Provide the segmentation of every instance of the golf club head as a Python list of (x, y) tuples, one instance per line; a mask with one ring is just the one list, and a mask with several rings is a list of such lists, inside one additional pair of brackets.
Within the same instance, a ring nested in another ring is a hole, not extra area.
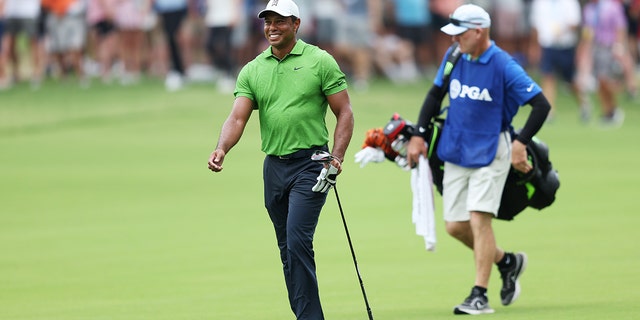
[(320, 150), (316, 150), (311, 156), (311, 161), (318, 162), (330, 162), (332, 159), (333, 161), (333, 156), (328, 152)]

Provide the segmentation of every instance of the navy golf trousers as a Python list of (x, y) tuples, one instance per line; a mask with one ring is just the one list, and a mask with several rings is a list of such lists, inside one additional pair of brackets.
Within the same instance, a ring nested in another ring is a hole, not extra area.
[[(327, 193), (316, 193), (311, 190), (317, 181), (316, 179), (322, 169), (322, 164), (313, 162), (310, 159), (313, 149), (299, 151), (289, 156), (266, 156), (264, 163), (263, 170), (265, 206), (268, 212), (274, 227), (281, 258), (291, 308), (298, 319), (315, 320), (324, 319), (319, 296), (313, 247), (313, 240), (320, 213), (327, 197)], [(325, 147), (316, 149), (327, 150)]]

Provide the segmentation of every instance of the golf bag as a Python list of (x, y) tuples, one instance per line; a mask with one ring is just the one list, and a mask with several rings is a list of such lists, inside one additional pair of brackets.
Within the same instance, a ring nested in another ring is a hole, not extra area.
[[(549, 206), (555, 201), (555, 196), (560, 184), (558, 172), (553, 167), (549, 157), (549, 149), (546, 143), (535, 137), (526, 145), (528, 159), (534, 169), (525, 174), (511, 167), (504, 187), (500, 207), (497, 218), (503, 220), (511, 220), (528, 206), (540, 210)], [(439, 193), (442, 194), (442, 180), (444, 173), (444, 162), (438, 157), (436, 152), (443, 126), (443, 119), (435, 119), (429, 138), (429, 163), (432, 171), (434, 184)], [(512, 141), (517, 137), (518, 132), (513, 132)]]
[[(540, 210), (552, 204), (555, 200), (555, 195), (560, 185), (558, 173), (553, 167), (549, 159), (549, 149), (545, 143), (535, 137), (526, 147), (529, 160), (533, 168), (529, 173), (524, 174), (511, 167), (503, 191), (501, 202), (497, 218), (503, 220), (511, 220), (528, 206)], [(400, 166), (407, 170), (406, 151), (406, 145), (413, 134), (415, 126), (395, 113), (380, 134), (380, 129), (373, 129), (369, 130), (363, 147), (375, 147), (383, 151), (386, 159), (393, 161)], [(441, 195), (443, 190), (444, 162), (437, 155), (437, 148), (444, 125), (444, 119), (438, 117), (433, 120), (427, 130), (429, 134), (425, 140), (428, 144), (428, 160), (432, 175), (433, 183), (437, 190)], [(443, 74), (443, 85), (441, 103), (448, 91), (449, 80), (451, 72), (461, 55), (458, 44), (454, 43), (448, 51)], [(511, 132), (512, 139), (517, 138), (517, 132)], [(441, 114), (445, 111), (441, 110)]]
[[(527, 147), (528, 158), (533, 168), (529, 173), (524, 174), (511, 167), (503, 191), (500, 207), (497, 218), (503, 220), (511, 220), (528, 206), (540, 210), (549, 206), (555, 201), (555, 195), (560, 185), (558, 173), (553, 167), (549, 159), (549, 150), (546, 143), (534, 137)], [(398, 157), (406, 157), (405, 148), (416, 126), (401, 118), (396, 112), (383, 130), (384, 138), (375, 140), (369, 139), (365, 140), (365, 145), (379, 148), (384, 151), (387, 159), (393, 161)], [(436, 118), (431, 124), (427, 138), (428, 148), (428, 160), (433, 179), (433, 183), (439, 194), (442, 194), (443, 187), (444, 163), (437, 155), (437, 148), (443, 127), (444, 119)], [(513, 132), (512, 139), (517, 138), (517, 132)]]

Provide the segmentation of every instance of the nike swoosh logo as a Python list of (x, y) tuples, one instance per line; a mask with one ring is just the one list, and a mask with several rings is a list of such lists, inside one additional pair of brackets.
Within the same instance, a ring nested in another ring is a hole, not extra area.
[(479, 310), (484, 308), (486, 304), (483, 303), (479, 301), (478, 300), (475, 304), (476, 309), (478, 309)]
[(526, 90), (527, 92), (531, 92), (533, 90), (534, 86), (534, 84), (531, 84)]
[(296, 71), (304, 67), (294, 67), (294, 69), (292, 70)]

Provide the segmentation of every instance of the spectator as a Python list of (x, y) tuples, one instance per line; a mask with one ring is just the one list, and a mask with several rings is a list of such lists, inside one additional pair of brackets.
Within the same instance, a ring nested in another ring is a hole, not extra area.
[(343, 9), (340, 14), (344, 15), (339, 19), (338, 30), (338, 37), (336, 45), (336, 49), (342, 60), (347, 59), (350, 72), (350, 76), (353, 81), (353, 87), (357, 90), (364, 90), (368, 89), (369, 83), (371, 77), (373, 65), (372, 53), (375, 34), (382, 20), (382, 7), (379, 0), (342, 0)]
[(188, 5), (187, 0), (154, 0), (154, 7), (160, 16), (164, 37), (168, 46), (170, 64), (165, 81), (166, 90), (173, 91), (181, 89), (184, 83), (185, 77), (185, 72), (184, 61), (182, 57), (181, 48), (179, 44), (178, 37), (182, 24), (188, 13)]
[(431, 50), (433, 41), (432, 30), (430, 26), (431, 22), (431, 14), (429, 10), (429, 0), (394, 0), (393, 4), (396, 32), (401, 38), (411, 42), (413, 49), (412, 55), (414, 60), (423, 72), (433, 65), (434, 61), (435, 50)]
[(623, 60), (629, 55), (626, 47), (627, 27), (622, 4), (617, 0), (589, 0), (583, 8), (583, 15), (584, 19), (581, 49), (585, 59), (581, 65), (581, 73), (583, 79), (592, 74), (597, 82), (597, 90), (602, 112), (601, 121), (602, 125), (617, 126), (622, 125), (624, 118), (624, 111), (618, 106), (616, 96), (619, 90), (617, 78), (621, 76)]
[(188, 4), (188, 13), (186, 19), (183, 23), (183, 27), (179, 35), (179, 40), (188, 80), (190, 81), (210, 81), (212, 78), (212, 74), (205, 48), (206, 27), (204, 21), (204, 16), (206, 12), (206, 0), (187, 0)]
[(630, 41), (631, 41), (631, 46), (633, 46), (632, 52), (636, 53), (633, 55), (636, 67), (640, 67), (640, 0), (631, 0), (631, 2), (629, 10), (629, 14), (635, 22), (635, 28), (632, 33), (633, 37)]
[(87, 5), (87, 21), (90, 28), (90, 38), (94, 40), (91, 42), (95, 45), (94, 52), (99, 65), (101, 81), (106, 84), (111, 83), (112, 77), (112, 71), (114, 64), (118, 58), (119, 50), (118, 33), (115, 24), (115, 14), (117, 7), (118, 0), (88, 0)]
[(7, 78), (6, 77), (5, 62), (3, 58), (2, 49), (2, 39), (4, 34), (5, 24), (4, 19), (5, 21), (4, 14), (4, 6), (5, 0), (0, 0), (0, 91), (8, 88)]
[(20, 68), (21, 64), (20, 57), (17, 46), (17, 39), (20, 34), (26, 35), (28, 42), (28, 50), (30, 57), (30, 76), (33, 88), (38, 87), (42, 80), (43, 74), (45, 57), (43, 45), (38, 31), (38, 21), (41, 11), (40, 4), (40, 0), (5, 0), (4, 8), (5, 20), (5, 33), (2, 39), (2, 60), (7, 62), (10, 67), (11, 75), (7, 75), (2, 86), (9, 87), (14, 83), (21, 81), (22, 76)]
[(492, 29), (495, 34), (495, 40), (502, 48), (513, 56), (523, 67), (527, 67), (526, 51), (527, 37), (530, 30), (528, 30), (529, 24), (526, 22), (530, 19), (525, 13), (525, 4), (523, 0), (492, 0), (493, 14), (495, 18), (495, 25)]
[(389, 25), (389, 21), (385, 19), (381, 28), (375, 38), (373, 48), (373, 58), (376, 65), (388, 79), (397, 84), (412, 82), (416, 81), (419, 77), (419, 72), (415, 60), (413, 43), (398, 36)]
[(336, 55), (336, 51), (335, 47), (337, 39), (337, 28), (339, 17), (338, 13), (341, 9), (342, 11), (341, 0), (325, 0), (321, 1), (315, 1), (313, 9), (315, 13), (315, 39), (319, 47), (327, 51), (332, 55)]
[(623, 4), (625, 12), (625, 16), (627, 19), (627, 38), (626, 45), (628, 49), (628, 56), (623, 60), (623, 64), (626, 88), (628, 98), (633, 99), (637, 98), (636, 68), (639, 62), (638, 49), (638, 37), (640, 37), (640, 26), (639, 22), (640, 16), (640, 0), (623, 0)]
[(534, 0), (530, 17), (537, 44), (536, 48), (540, 50), (539, 66), (542, 76), (541, 87), (550, 103), (552, 108), (549, 114), (549, 120), (555, 116), (557, 91), (557, 75), (562, 80), (570, 85), (572, 93), (579, 105), (581, 118), (585, 122), (589, 120), (591, 107), (586, 93), (577, 83), (576, 71), (577, 67), (576, 58), (576, 50), (578, 45), (581, 22), (581, 8), (578, 0)]
[(238, 0), (207, 0), (207, 8), (205, 18), (205, 24), (208, 30), (206, 42), (206, 50), (212, 64), (218, 73), (217, 87), (220, 92), (232, 92), (235, 86), (235, 68), (236, 62), (233, 57), (237, 55), (234, 54), (232, 39), (234, 29), (242, 14), (242, 1)]
[(152, 0), (118, 0), (115, 10), (115, 23), (119, 33), (121, 55), (120, 56), (124, 65), (124, 69), (120, 80), (122, 85), (128, 85), (137, 83), (141, 77), (143, 56), (145, 49), (145, 32), (153, 22), (149, 19), (152, 17)]
[(243, 0), (243, 7), (241, 19), (242, 23), (234, 29), (233, 40), (237, 48), (236, 66), (243, 65), (255, 58), (255, 55), (261, 52), (269, 46), (264, 37), (263, 26), (264, 22), (261, 19), (257, 18), (258, 13), (264, 8), (265, 2), (262, 0)]
[(463, 0), (430, 0), (429, 5), (432, 19), (430, 24), (431, 28), (431, 33), (434, 37), (435, 51), (436, 57), (440, 57), (444, 56), (447, 49), (451, 44), (451, 37), (441, 32), (439, 29), (449, 23), (449, 17), (457, 7), (465, 3)]
[(79, 79), (81, 86), (87, 86), (88, 84), (84, 71), (83, 64), (83, 53), (86, 43), (86, 38), (87, 28), (85, 15), (86, 9), (84, 1), (80, 0), (42, 0), (42, 7), (49, 12), (46, 22), (48, 38), (48, 50), (54, 61), (57, 65), (61, 77), (64, 78), (70, 68), (74, 70), (77, 78)]
[(313, 9), (316, 5), (316, 2), (323, 2), (325, 1), (311, 0), (295, 0), (298, 6), (300, 11), (301, 17), (298, 17), (305, 23), (302, 23), (298, 31), (298, 38), (308, 43), (316, 44), (315, 33), (315, 27), (316, 15)]

